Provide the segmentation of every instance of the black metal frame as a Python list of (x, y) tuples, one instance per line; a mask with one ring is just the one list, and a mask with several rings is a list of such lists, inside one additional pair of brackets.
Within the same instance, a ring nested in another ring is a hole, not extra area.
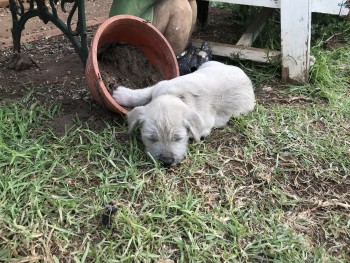
[[(56, 6), (57, 6), (59, 0), (29, 0), (29, 9), (25, 10), (24, 6), (21, 0), (9, 0), (10, 9), (12, 14), (13, 26), (11, 30), (13, 39), (13, 51), (20, 53), (21, 49), (21, 39), (22, 31), (24, 30), (26, 22), (33, 17), (38, 17), (46, 24), (51, 22), (64, 33), (65, 36), (69, 39), (80, 58), (84, 66), (86, 62), (88, 54), (87, 31), (86, 27), (85, 6), (85, 0), (62, 0), (60, 5), (63, 12), (68, 12), (65, 8), (66, 3), (70, 3), (73, 4), (68, 16), (66, 23), (58, 17)], [(72, 28), (72, 18), (77, 13), (78, 21), (75, 29)], [(45, 4), (48, 3), (49, 7)]]

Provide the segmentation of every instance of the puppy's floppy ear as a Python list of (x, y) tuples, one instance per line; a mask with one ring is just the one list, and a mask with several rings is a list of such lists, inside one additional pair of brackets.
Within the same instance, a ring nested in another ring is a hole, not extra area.
[(135, 130), (139, 128), (143, 124), (145, 116), (144, 113), (144, 106), (138, 106), (140, 107), (136, 107), (127, 114), (128, 126), (128, 130), (129, 134), (133, 132)]
[(200, 115), (194, 111), (191, 111), (187, 113), (185, 119), (185, 126), (190, 132), (190, 133), (196, 142), (199, 142), (201, 138), (201, 133), (204, 127), (204, 122)]

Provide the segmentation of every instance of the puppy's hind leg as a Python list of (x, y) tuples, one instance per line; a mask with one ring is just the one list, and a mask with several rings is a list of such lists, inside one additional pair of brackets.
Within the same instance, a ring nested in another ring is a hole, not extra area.
[(143, 106), (147, 104), (151, 101), (152, 97), (153, 86), (141, 89), (131, 89), (121, 86), (118, 87), (118, 88), (114, 90), (112, 96), (115, 101), (119, 104), (126, 107), (132, 107)]

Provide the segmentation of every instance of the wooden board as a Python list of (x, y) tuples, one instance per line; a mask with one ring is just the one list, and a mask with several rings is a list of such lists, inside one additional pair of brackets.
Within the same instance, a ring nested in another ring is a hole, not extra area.
[[(218, 56), (234, 58), (249, 60), (266, 63), (270, 62), (272, 60), (279, 59), (281, 52), (273, 50), (269, 50), (265, 49), (248, 47), (231, 45), (227, 44), (220, 43), (214, 42), (207, 42), (210, 46), (214, 55)], [(193, 39), (191, 41), (193, 45), (197, 47), (201, 47), (203, 40)]]
[(255, 18), (254, 20), (245, 32), (241, 37), (236, 44), (238, 46), (245, 46), (247, 47), (252, 46), (253, 43), (262, 30), (265, 25), (267, 20), (273, 13), (275, 9), (264, 7), (261, 11)]

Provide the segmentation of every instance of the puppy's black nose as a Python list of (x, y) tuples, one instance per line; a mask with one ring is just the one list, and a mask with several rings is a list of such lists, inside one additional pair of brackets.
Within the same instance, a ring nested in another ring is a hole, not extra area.
[(159, 160), (163, 165), (169, 167), (167, 166), (171, 166), (174, 162), (174, 158), (170, 156), (165, 156), (161, 155), (159, 158)]

